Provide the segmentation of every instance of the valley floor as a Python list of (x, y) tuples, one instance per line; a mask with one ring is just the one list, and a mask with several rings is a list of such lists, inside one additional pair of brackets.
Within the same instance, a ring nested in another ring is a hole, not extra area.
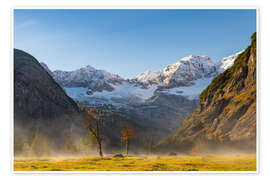
[(159, 156), (129, 157), (119, 158), (110, 156), (106, 156), (102, 158), (98, 157), (89, 157), (63, 158), (14, 158), (14, 171), (256, 171), (256, 155), (197, 155), (199, 156), (191, 155), (178, 155), (176, 156)]

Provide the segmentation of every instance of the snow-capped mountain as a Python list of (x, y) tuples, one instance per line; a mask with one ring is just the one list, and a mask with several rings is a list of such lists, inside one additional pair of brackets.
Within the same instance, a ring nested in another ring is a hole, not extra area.
[(139, 75), (135, 78), (131, 80), (142, 83), (147, 85), (148, 86), (155, 84), (169, 88), (177, 87), (182, 86), (187, 86), (191, 85), (191, 82), (202, 78), (208, 78), (216, 75), (217, 73), (216, 68), (216, 64), (207, 56), (188, 56), (181, 59), (177, 62), (175, 64), (169, 65), (163, 69), (158, 71), (148, 71)]
[(52, 72), (49, 69), (45, 63), (41, 63), (41, 64), (53, 77), (62, 87), (67, 88), (72, 88), (76, 87), (83, 88), (87, 88), (87, 94), (91, 94), (95, 92), (109, 91), (113, 91), (114, 90), (114, 86), (122, 84), (125, 80), (119, 76), (108, 72), (103, 70), (98, 70), (88, 65), (79, 69), (72, 71), (66, 71), (56, 70)]
[(74, 71), (51, 71), (43, 62), (42, 65), (63, 88), (68, 95), (77, 102), (86, 106), (108, 110), (124, 114), (136, 121), (141, 121), (142, 124), (146, 123), (155, 124), (159, 124), (155, 127), (166, 127), (167, 131), (161, 130), (163, 136), (176, 130), (180, 122), (185, 119), (187, 115), (193, 111), (197, 105), (199, 95), (210, 83), (214, 77), (231, 66), (238, 54), (226, 58), (215, 63), (207, 56), (188, 56), (181, 59), (174, 64), (166, 66), (165, 68), (155, 71), (147, 71), (132, 79), (124, 79), (117, 75), (101, 70), (97, 70), (91, 66), (87, 66)]
[(110, 104), (118, 106), (125, 106), (131, 103), (140, 103), (145, 101), (155, 95), (162, 93), (176, 95), (180, 95), (192, 100), (193, 99), (197, 99), (199, 95), (207, 86), (216, 75), (231, 67), (235, 59), (240, 53), (240, 52), (222, 59), (214, 63), (209, 56), (188, 56), (181, 59), (175, 63), (167, 66), (161, 70), (145, 72), (130, 80), (123, 79), (118, 75), (112, 74), (103, 70), (98, 70), (88, 65), (88, 66), (72, 71), (62, 71), (58, 70), (51, 72), (45, 63), (40, 63), (66, 91), (69, 96), (78, 101), (87, 104)]
[(243, 52), (244, 51), (241, 51), (235, 54), (224, 58), (217, 62), (216, 65), (218, 72), (218, 73), (222, 73), (223, 72), (227, 69), (231, 67), (234, 63), (234, 61), (237, 57), (237, 56)]

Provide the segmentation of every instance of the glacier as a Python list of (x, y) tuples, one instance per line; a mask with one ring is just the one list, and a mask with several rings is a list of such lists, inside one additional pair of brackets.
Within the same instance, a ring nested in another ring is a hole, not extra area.
[(114, 106), (129, 106), (130, 104), (143, 103), (148, 101), (152, 97), (161, 93), (165, 94), (182, 96), (187, 98), (190, 100), (198, 99), (199, 95), (210, 83), (215, 76), (229, 68), (233, 65), (234, 61), (241, 52), (235, 54), (224, 58), (214, 63), (209, 56), (196, 56), (192, 55), (182, 58), (174, 64), (169, 65), (160, 70), (154, 71), (147, 71), (131, 79), (125, 79), (115, 74), (113, 74), (103, 70), (98, 70), (89, 65), (73, 71), (65, 71), (57, 70), (51, 72), (45, 63), (40, 63), (44, 68), (63, 88), (69, 96), (79, 103), (87, 104), (93, 106), (96, 104), (110, 104)]

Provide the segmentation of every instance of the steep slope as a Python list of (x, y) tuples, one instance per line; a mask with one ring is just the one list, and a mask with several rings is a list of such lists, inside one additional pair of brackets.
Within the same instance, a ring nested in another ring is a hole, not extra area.
[(53, 77), (53, 73), (48, 67), (45, 63), (40, 62), (40, 65), (49, 73), (51, 77)]
[(216, 67), (218, 71), (218, 73), (222, 73), (223, 72), (229, 68), (233, 65), (235, 60), (243, 51), (241, 51), (233, 55), (223, 58), (216, 63)]
[(15, 137), (21, 137), (24, 135), (32, 137), (36, 130), (39, 129), (41, 133), (48, 135), (54, 139), (56, 144), (63, 138), (66, 130), (70, 129), (72, 125), (79, 123), (79, 110), (76, 103), (72, 99), (68, 97), (64, 91), (44, 69), (34, 57), (27, 53), (16, 49), (14, 51), (14, 119)]
[(182, 123), (179, 130), (177, 132), (160, 142), (156, 149), (163, 149), (168, 148), (180, 151), (216, 151), (220, 149), (229, 148), (234, 149), (254, 152), (256, 149), (256, 33), (253, 33), (251, 40), (251, 45), (243, 52), (236, 59), (233, 66), (213, 79), (212, 83), (200, 94), (200, 103), (194, 112), (186, 119)]

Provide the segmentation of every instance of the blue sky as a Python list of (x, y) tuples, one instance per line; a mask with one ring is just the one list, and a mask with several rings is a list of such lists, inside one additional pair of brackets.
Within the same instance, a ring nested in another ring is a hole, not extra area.
[(244, 49), (249, 45), (251, 34), (256, 31), (256, 10), (184, 10), (43, 10), (28, 10), (18, 9), (14, 11), (14, 47), (25, 51), (31, 54), (41, 62), (45, 62), (51, 70), (61, 69), (62, 70), (74, 70), (86, 65), (90, 65), (98, 69), (102, 69), (119, 75), (125, 78), (130, 78), (138, 75), (147, 70), (159, 70), (170, 64), (177, 62), (180, 58), (190, 55), (208, 55), (215, 61), (235, 53)]

